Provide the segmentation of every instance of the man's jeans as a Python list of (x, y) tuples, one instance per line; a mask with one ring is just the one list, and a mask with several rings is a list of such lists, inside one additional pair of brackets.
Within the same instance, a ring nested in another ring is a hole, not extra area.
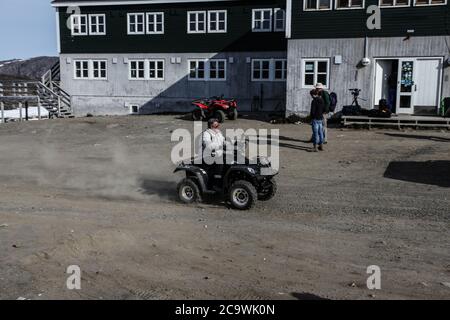
[(322, 145), (324, 142), (324, 133), (323, 120), (312, 120), (312, 121), (313, 141), (314, 145)]

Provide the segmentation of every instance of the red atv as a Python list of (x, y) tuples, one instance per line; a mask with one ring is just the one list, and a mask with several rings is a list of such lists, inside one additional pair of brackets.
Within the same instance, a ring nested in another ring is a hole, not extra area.
[(224, 122), (226, 117), (230, 120), (235, 120), (238, 118), (237, 103), (235, 99), (226, 99), (223, 96), (219, 97), (213, 97), (209, 99), (196, 100), (191, 103), (196, 107), (192, 114), (192, 119), (195, 121), (199, 121), (205, 119), (209, 119), (213, 117), (218, 119), (220, 123)]

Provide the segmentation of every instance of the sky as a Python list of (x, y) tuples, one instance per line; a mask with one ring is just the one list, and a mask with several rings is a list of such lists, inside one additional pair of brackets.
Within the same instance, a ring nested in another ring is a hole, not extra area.
[(23, 59), (39, 56), (57, 56), (56, 28), (55, 10), (50, 4), (51, 0), (0, 0), (0, 60), (4, 60), (16, 58)]

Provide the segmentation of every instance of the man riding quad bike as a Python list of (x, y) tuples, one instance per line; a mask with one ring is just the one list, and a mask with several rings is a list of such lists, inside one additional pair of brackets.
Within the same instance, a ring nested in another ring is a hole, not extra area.
[(226, 117), (230, 120), (235, 120), (238, 118), (237, 103), (235, 99), (226, 99), (222, 96), (218, 97), (213, 97), (209, 99), (202, 99), (193, 101), (192, 103), (195, 107), (195, 109), (192, 113), (192, 119), (195, 121), (200, 121), (205, 119), (216, 118), (220, 123), (224, 123)]
[[(186, 176), (177, 186), (177, 190), (180, 201), (186, 203), (201, 202), (203, 195), (219, 195), (227, 198), (233, 207), (240, 210), (247, 210), (252, 208), (255, 204), (257, 200), (264, 201), (269, 200), (275, 196), (277, 190), (277, 186), (274, 176), (279, 173), (272, 169), (270, 161), (266, 158), (260, 157), (251, 162), (246, 157), (243, 163), (220, 161), (218, 161), (224, 164), (209, 164), (211, 159), (207, 159), (203, 156), (201, 164), (196, 164), (197, 158), (192, 158), (190, 162), (183, 162), (176, 168), (175, 172), (185, 172)], [(224, 138), (218, 130), (218, 122), (215, 118), (208, 122), (209, 129), (203, 133), (203, 149), (212, 148), (211, 158), (224, 157), (231, 151), (223, 153), (218, 147), (222, 142), (221, 149), (224, 143)], [(238, 151), (233, 146), (233, 160), (238, 156)]]

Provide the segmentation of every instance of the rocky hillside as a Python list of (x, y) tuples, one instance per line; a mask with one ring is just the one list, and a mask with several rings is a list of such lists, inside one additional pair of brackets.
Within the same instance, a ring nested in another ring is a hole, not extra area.
[(20, 60), (16, 59), (12, 60), (0, 61), (0, 79), (40, 79), (42, 75), (54, 65), (58, 61), (58, 57), (38, 57), (25, 60)]

